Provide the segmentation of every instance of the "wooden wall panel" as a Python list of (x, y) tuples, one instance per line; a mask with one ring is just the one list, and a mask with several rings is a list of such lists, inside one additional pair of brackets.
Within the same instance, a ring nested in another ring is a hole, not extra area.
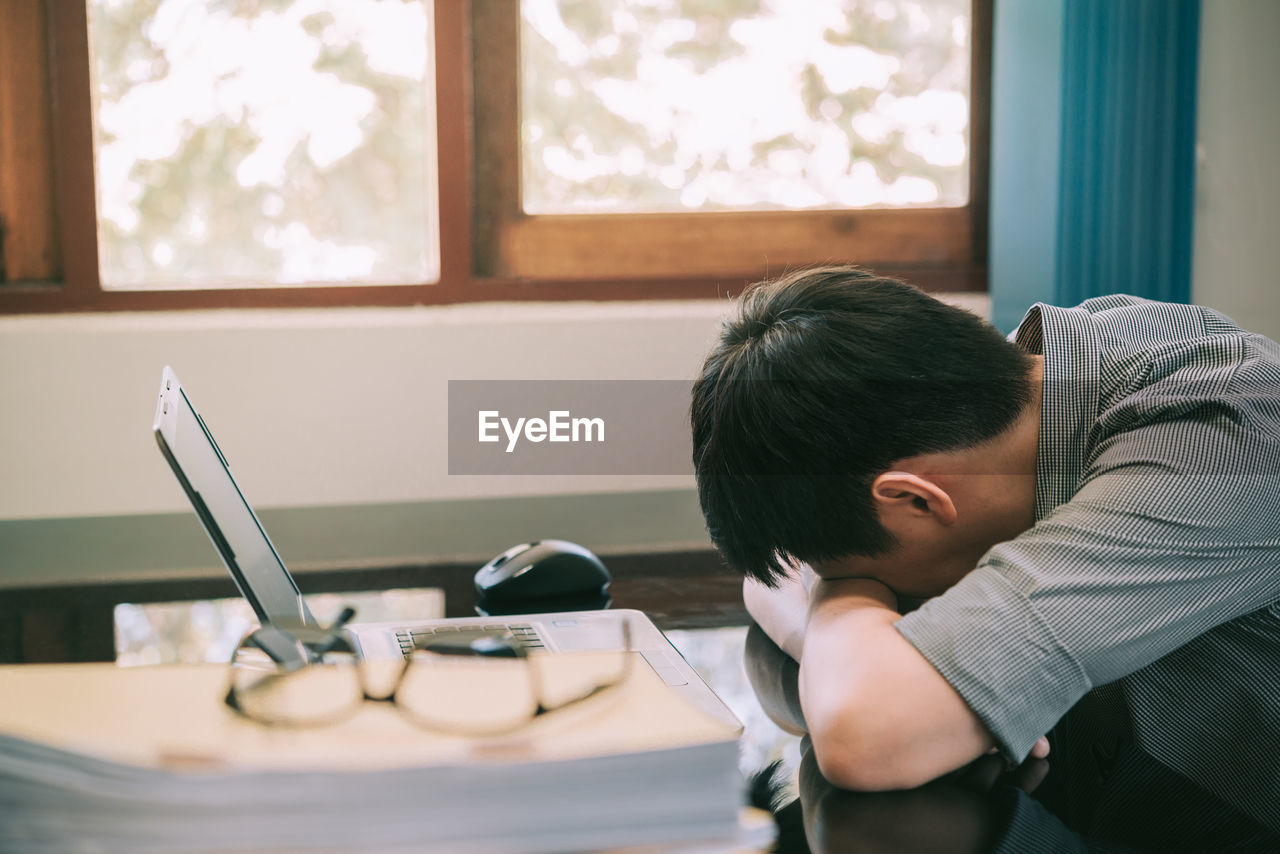
[(60, 279), (54, 188), (49, 48), (45, 0), (5, 0), (0, 7), (0, 284), (18, 281), (46, 281)]

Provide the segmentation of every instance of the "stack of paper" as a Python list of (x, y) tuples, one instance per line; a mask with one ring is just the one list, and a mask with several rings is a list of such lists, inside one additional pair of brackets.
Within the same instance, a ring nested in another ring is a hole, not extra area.
[[(378, 851), (524, 852), (588, 850), (734, 836), (742, 786), (737, 764), (736, 731), (685, 704), (643, 665), (620, 688), (541, 719), (515, 736), (481, 740), (430, 734), (410, 725), (391, 706), (370, 703), (341, 725), (310, 729), (267, 728), (241, 719), (222, 704), (228, 670), (210, 665), (120, 669), (108, 664), (0, 667), (0, 852), (23, 852)], [(545, 656), (551, 679), (591, 681), (603, 666), (594, 655)]]

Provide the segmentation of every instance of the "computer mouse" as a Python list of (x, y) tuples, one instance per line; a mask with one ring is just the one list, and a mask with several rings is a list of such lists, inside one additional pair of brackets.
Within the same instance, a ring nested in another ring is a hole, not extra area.
[(601, 560), (585, 547), (569, 541), (549, 539), (517, 545), (496, 556), (479, 569), (475, 576), (475, 587), (478, 595), (488, 602), (534, 599), (566, 599), (578, 597), (603, 596), (611, 581), (611, 576)]

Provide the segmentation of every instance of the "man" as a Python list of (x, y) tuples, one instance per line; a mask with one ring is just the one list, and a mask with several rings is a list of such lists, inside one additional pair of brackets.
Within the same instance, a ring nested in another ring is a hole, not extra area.
[[(1250, 819), (1280, 830), (1280, 763), (1274, 749), (1280, 716), (1280, 347), (1208, 309), (1109, 295), (1071, 309), (1034, 305), (1009, 341), (976, 317), (904, 285), (854, 268), (832, 267), (797, 272), (746, 293), (695, 383), (691, 412), (700, 501), (713, 539), (729, 563), (747, 576), (743, 598), (761, 628), (800, 663), (799, 696), (818, 763), (828, 780), (851, 789), (917, 787), (996, 748), (1014, 763), (1048, 751), (1041, 737), (1063, 721), (1053, 740), (1088, 746), (1095, 780), (1141, 767), (1211, 793)], [(927, 600), (903, 616), (898, 597)]]

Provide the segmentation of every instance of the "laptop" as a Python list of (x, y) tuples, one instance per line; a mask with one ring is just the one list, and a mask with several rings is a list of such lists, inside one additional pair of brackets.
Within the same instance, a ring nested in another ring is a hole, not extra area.
[[(225, 457), (171, 367), (164, 367), (153, 428), (159, 448), (188, 497), (204, 529), (241, 592), (264, 626), (273, 624), (319, 626), (300, 591), (233, 476)], [(497, 617), (458, 618), (388, 623), (349, 623), (345, 628), (359, 655), (371, 660), (408, 656), (417, 640), (432, 634), (479, 628), (492, 631), (509, 630), (520, 644), (551, 654), (622, 650), (624, 642), (623, 622), (628, 624), (631, 648), (674, 691), (696, 707), (741, 731), (742, 724), (644, 613), (631, 609), (556, 612)]]

